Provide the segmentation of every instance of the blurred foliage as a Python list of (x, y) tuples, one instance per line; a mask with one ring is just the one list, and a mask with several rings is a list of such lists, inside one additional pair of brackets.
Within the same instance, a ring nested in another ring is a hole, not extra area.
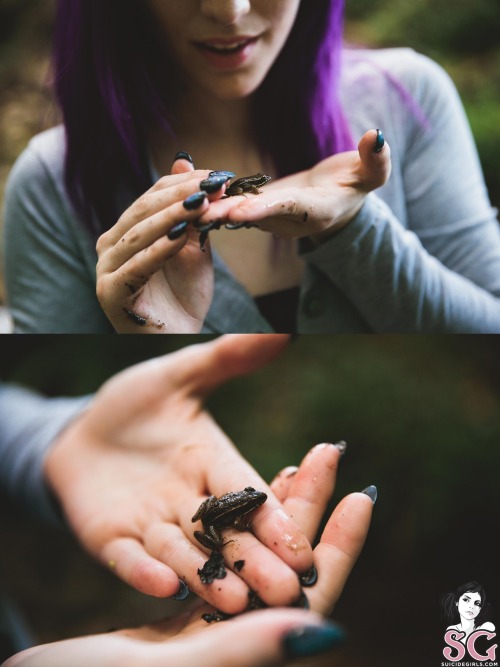
[(494, 206), (500, 207), (500, 172), (498, 168), (500, 141), (500, 1), (493, 0), (412, 0), (346, 0), (347, 23), (346, 30), (348, 39), (354, 42), (376, 47), (408, 46), (435, 59), (450, 73), (461, 95), (476, 140), (490, 195)]
[[(500, 452), (500, 337), (494, 336), (302, 336), (278, 360), (253, 375), (234, 380), (217, 390), (207, 402), (213, 414), (241, 451), (268, 481), (285, 465), (298, 464), (310, 447), (319, 442), (346, 440), (349, 448), (341, 465), (334, 500), (375, 483), (380, 492), (367, 545), (336, 611), (336, 618), (348, 627), (351, 638), (341, 665), (400, 666), (403, 648), (412, 642), (412, 655), (404, 658), (405, 667), (433, 664), (432, 651), (440, 651), (439, 594), (474, 577), (484, 584), (495, 609), (500, 609), (498, 582), (498, 553), (487, 542), (500, 512), (500, 497), (497, 493)], [(0, 367), (3, 378), (26, 383), (52, 395), (93, 392), (107, 377), (132, 363), (199, 341), (191, 336), (147, 337), (110, 337), (88, 336), (84, 337), (29, 337), (0, 349)], [(58, 542), (56, 556), (46, 543), (41, 554), (35, 538), (22, 548), (30, 562), (48, 559), (44, 567), (52, 587), (65, 592), (62, 600), (50, 599), (55, 613), (35, 619), (37, 628), (47, 639), (71, 631), (88, 631), (117, 624), (127, 610), (135, 609), (140, 620), (146, 604), (85, 561), (79, 566), (86, 576), (75, 576), (75, 562), (82, 558), (74, 547), (64, 578), (49, 565), (64, 560), (59, 550), (68, 552), (69, 546)], [(18, 584), (28, 609), (33, 609), (32, 588)], [(417, 622), (420, 637), (417, 647), (412, 640)], [(73, 625), (64, 620), (64, 606)]]

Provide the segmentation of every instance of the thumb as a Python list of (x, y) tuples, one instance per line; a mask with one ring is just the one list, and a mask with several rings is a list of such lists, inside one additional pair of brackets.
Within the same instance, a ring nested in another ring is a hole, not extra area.
[(359, 174), (361, 180), (362, 188), (369, 192), (385, 184), (390, 177), (391, 169), (391, 153), (390, 148), (381, 130), (370, 130), (363, 135), (358, 145), (360, 161)]
[(188, 347), (182, 351), (185, 356), (183, 377), (179, 380), (192, 391), (191, 393), (203, 396), (210, 392), (223, 383), (233, 378), (253, 372), (268, 364), (285, 349), (290, 340), (290, 336), (285, 334), (229, 334), (220, 337), (210, 342)]
[(157, 646), (156, 656), (161, 659), (153, 665), (167, 664), (159, 661), (168, 659), (168, 663), (189, 667), (196, 667), (202, 664), (206, 667), (261, 667), (275, 665), (283, 665), (291, 660), (325, 653), (338, 647), (343, 643), (344, 633), (336, 624), (322, 621), (320, 617), (312, 613), (300, 610), (278, 609), (270, 609), (241, 615), (234, 619), (208, 627), (171, 641)]

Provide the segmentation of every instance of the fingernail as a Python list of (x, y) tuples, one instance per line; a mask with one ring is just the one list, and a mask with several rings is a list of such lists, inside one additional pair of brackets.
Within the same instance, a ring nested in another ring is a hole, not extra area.
[(310, 625), (294, 629), (288, 632), (283, 636), (282, 643), (286, 657), (292, 659), (311, 656), (321, 654), (338, 647), (344, 643), (345, 637), (344, 631), (336, 625), (329, 623), (325, 623), (322, 625)]
[(375, 505), (377, 498), (378, 493), (377, 492), (377, 487), (373, 485), (370, 485), (361, 492), (365, 494), (372, 500), (372, 501)]
[(175, 240), (182, 236), (185, 232), (188, 225), (187, 220), (176, 225), (168, 232), (167, 237), (170, 240)]
[(177, 593), (171, 596), (170, 595), (170, 599), (178, 601), (182, 601), (186, 599), (190, 594), (190, 590), (186, 584), (181, 580), (179, 580), (180, 587)]
[(200, 189), (208, 193), (213, 193), (220, 189), (231, 177), (225, 176), (215, 176), (204, 180), (200, 182)]
[(335, 446), (339, 451), (341, 457), (343, 457), (345, 455), (347, 447), (347, 445), (345, 441), (338, 441), (340, 442), (334, 444), (334, 448)]
[(224, 176), (228, 179), (234, 178), (236, 175), (234, 172), (222, 170), (216, 170), (218, 171), (213, 171), (209, 173), (208, 177), (211, 178), (213, 177)]
[(174, 156), (174, 161), (179, 160), (177, 159), (182, 159), (186, 160), (192, 164), (193, 164), (193, 159), (190, 154), (184, 151), (180, 151)]
[(198, 208), (202, 205), (206, 198), (206, 192), (201, 191), (189, 196), (183, 203), (184, 208), (187, 210), (194, 210)]
[(383, 133), (380, 129), (377, 129), (377, 136), (375, 141), (374, 150), (375, 153), (379, 153), (381, 152), (383, 148), (385, 143), (385, 139)]
[(318, 574), (317, 570), (314, 565), (304, 573), (299, 574), (299, 581), (302, 586), (308, 587), (312, 586), (316, 583), (318, 578)]

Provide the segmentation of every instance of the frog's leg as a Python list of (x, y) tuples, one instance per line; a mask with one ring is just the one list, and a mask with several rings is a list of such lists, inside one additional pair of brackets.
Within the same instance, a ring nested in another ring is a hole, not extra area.
[(204, 546), (210, 549), (218, 551), (228, 542), (224, 542), (221, 533), (215, 526), (211, 525), (207, 525), (203, 524), (206, 532), (204, 533), (200, 531), (195, 531), (194, 535), (199, 542)]
[(192, 522), (194, 522), (201, 518), (203, 518), (206, 514), (213, 506), (217, 502), (217, 498), (214, 494), (202, 502), (202, 503), (195, 514), (192, 518)]

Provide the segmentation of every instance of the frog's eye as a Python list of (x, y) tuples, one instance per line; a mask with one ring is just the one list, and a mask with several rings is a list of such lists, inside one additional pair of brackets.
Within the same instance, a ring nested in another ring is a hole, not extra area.
[(255, 492), (255, 489), (252, 487), (247, 487), (243, 490), (246, 492)]

